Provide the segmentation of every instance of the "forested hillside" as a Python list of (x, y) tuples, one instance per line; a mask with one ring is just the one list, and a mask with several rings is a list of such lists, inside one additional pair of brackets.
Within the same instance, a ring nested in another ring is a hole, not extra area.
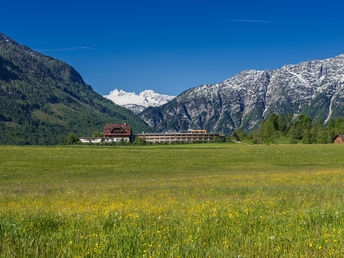
[(133, 128), (133, 132), (150, 131), (150, 127), (137, 116), (130, 111), (113, 103), (94, 91), (91, 87), (85, 83), (79, 73), (67, 64), (34, 51), (25, 46), (19, 44), (0, 32), (0, 144), (57, 144), (63, 141), (68, 134), (73, 132), (80, 136), (90, 135), (95, 131), (100, 131), (107, 122), (117, 123), (122, 122), (128, 122)]

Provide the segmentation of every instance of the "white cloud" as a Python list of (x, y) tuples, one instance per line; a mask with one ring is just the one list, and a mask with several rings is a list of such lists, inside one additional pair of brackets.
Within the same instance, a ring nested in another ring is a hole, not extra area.
[(270, 23), (269, 21), (263, 20), (247, 19), (229, 19), (231, 20), (227, 20), (231, 22), (242, 23)]

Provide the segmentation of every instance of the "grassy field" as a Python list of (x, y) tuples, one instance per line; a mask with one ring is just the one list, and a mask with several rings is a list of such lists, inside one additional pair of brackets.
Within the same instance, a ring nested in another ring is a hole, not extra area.
[(79, 256), (83, 257), (106, 256), (152, 257), (161, 256), (199, 256), (226, 257), (323, 256), (344, 257), (344, 145), (247, 145), (227, 144), (197, 144), (193, 145), (90, 147), (0, 147), (0, 257), (37, 256)]

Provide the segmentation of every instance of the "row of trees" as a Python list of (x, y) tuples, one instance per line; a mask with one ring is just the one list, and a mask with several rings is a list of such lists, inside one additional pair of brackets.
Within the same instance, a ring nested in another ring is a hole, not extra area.
[(307, 144), (320, 143), (331, 143), (334, 137), (338, 134), (344, 133), (344, 118), (330, 119), (327, 124), (320, 120), (313, 121), (311, 117), (303, 114), (298, 115), (296, 119), (294, 119), (293, 115), (277, 115), (272, 113), (267, 120), (263, 121), (260, 127), (255, 131), (245, 136), (254, 143), (274, 143), (282, 138), (286, 139), (293, 144), (300, 142)]

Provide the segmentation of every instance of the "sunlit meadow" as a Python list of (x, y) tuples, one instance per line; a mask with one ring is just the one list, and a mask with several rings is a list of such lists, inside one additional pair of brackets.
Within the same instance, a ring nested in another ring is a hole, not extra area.
[(259, 257), (274, 256), (344, 256), (344, 145), (253, 145), (225, 144), (197, 144), (195, 145), (96, 147), (0, 147), (0, 256), (7, 257), (30, 256), (60, 257), (69, 256), (81, 257), (108, 256), (151, 257), (164, 256)]

